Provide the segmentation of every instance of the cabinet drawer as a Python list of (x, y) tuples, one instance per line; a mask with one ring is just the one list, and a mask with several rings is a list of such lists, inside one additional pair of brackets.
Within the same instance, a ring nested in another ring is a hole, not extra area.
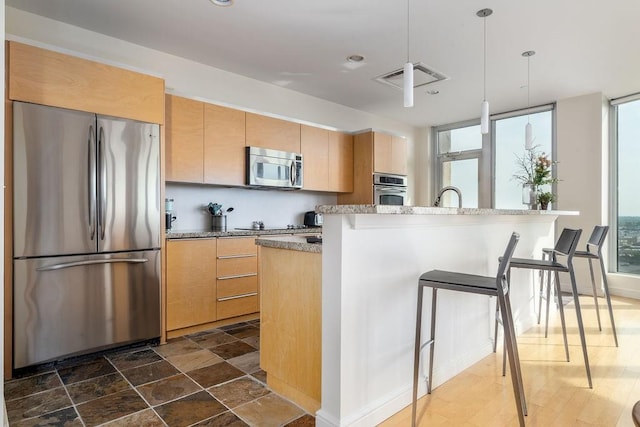
[(220, 259), (217, 260), (217, 277), (218, 279), (231, 276), (244, 275), (252, 273), (257, 273), (257, 256), (253, 256), (232, 258)]
[(217, 257), (221, 257), (237, 255), (244, 255), (257, 254), (257, 248), (255, 244), (255, 237), (249, 237), (247, 238), (218, 238), (217, 247)]
[(248, 295), (229, 299), (218, 299), (217, 306), (217, 316), (218, 320), (258, 312), (258, 295)]
[(255, 274), (250, 276), (218, 280), (217, 283), (217, 298), (222, 298), (258, 292), (258, 285), (257, 274)]

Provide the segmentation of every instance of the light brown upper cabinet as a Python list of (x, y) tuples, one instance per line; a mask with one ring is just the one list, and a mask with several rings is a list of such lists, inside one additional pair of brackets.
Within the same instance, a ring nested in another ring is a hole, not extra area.
[(352, 192), (354, 184), (354, 156), (353, 137), (352, 135), (334, 131), (329, 131), (329, 186), (328, 190), (334, 192)]
[(9, 99), (96, 113), (153, 123), (164, 124), (164, 83), (163, 79), (116, 67), (11, 41), (8, 45), (9, 75)]
[(402, 175), (407, 175), (407, 148), (406, 139), (378, 132), (373, 132), (374, 152), (374, 172), (381, 173), (388, 173)]
[(301, 151), (304, 163), (304, 176), (303, 189), (308, 190), (331, 192), (353, 192), (353, 136), (346, 134), (305, 125), (301, 125)]
[(251, 113), (246, 113), (246, 145), (290, 152), (301, 153), (300, 144), (300, 124), (270, 117)]
[(406, 175), (407, 167), (406, 139), (378, 132), (369, 131), (355, 135), (353, 141), (353, 192), (338, 195), (338, 204), (373, 204), (373, 172)]
[(212, 104), (204, 104), (204, 182), (214, 184), (237, 185), (245, 185), (245, 112)]
[(329, 191), (329, 130), (305, 125), (301, 125), (301, 152), (303, 156), (303, 174), (304, 172), (303, 187), (306, 190)]
[(244, 185), (245, 130), (245, 112), (229, 108), (171, 95), (166, 95), (166, 119), (167, 123), (166, 136), (166, 181), (233, 185)]
[(204, 183), (204, 147), (203, 143), (204, 139), (204, 103), (182, 97), (166, 95), (166, 116), (165, 149), (166, 155), (165, 172), (167, 181), (200, 183)]

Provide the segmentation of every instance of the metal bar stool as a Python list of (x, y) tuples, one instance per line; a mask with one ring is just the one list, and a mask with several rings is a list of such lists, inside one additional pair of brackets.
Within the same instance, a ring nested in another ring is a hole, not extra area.
[[(435, 341), (435, 329), (437, 294), (438, 289), (478, 294), (492, 296), (496, 296), (501, 311), (505, 338), (505, 347), (509, 355), (510, 369), (520, 425), (524, 426), (524, 417), (527, 411), (519, 359), (511, 311), (508, 282), (505, 275), (509, 268), (509, 264), (520, 236), (513, 232), (499, 265), (497, 275), (493, 277), (480, 276), (447, 271), (433, 270), (425, 273), (420, 276), (418, 287), (418, 293), (414, 366), (412, 413), (412, 425), (416, 426), (416, 410), (420, 352), (425, 346), (430, 345), (429, 368), (427, 387), (427, 394), (431, 393), (432, 385), (433, 365)], [(423, 296), (425, 287), (432, 288), (431, 326), (430, 339), (425, 343), (421, 345), (421, 335)]]
[[(615, 345), (618, 347), (618, 342), (613, 312), (604, 263), (602, 255), (602, 250), (609, 228), (608, 226), (595, 226), (593, 231), (587, 243), (586, 251), (576, 251), (574, 255), (577, 258), (584, 258), (588, 259), (591, 279), (594, 302), (596, 311), (599, 330), (602, 330), (600, 318), (597, 292), (592, 260), (599, 260), (600, 269), (603, 281), (603, 288), (608, 307)], [(547, 294), (545, 336), (546, 338), (546, 330), (548, 326), (549, 299), (549, 288), (547, 288)], [(543, 249), (543, 254), (548, 254), (553, 250), (547, 248)], [(540, 317), (541, 305), (539, 311), (538, 323), (540, 323)], [(542, 295), (542, 282), (540, 291)]]
[[(564, 228), (553, 250), (549, 252), (550, 259), (546, 260), (542, 260), (519, 258), (512, 258), (509, 268), (517, 268), (553, 271), (555, 275), (555, 282), (558, 298), (560, 298), (560, 288), (559, 273), (564, 272), (569, 273), (577, 320), (589, 387), (592, 388), (592, 382), (584, 329), (577, 289), (575, 274), (572, 262), (582, 230), (574, 230)], [(559, 306), (567, 361), (569, 361), (569, 356), (563, 305), (560, 300)], [(558, 257), (566, 257), (565, 265), (558, 261)]]

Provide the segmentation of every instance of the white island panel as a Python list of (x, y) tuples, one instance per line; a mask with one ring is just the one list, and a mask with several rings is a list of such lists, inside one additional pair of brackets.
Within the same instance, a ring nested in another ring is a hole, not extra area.
[[(324, 213), (322, 285), (322, 404), (316, 420), (318, 426), (369, 426), (377, 424), (411, 403), (411, 394), (418, 277), (431, 268), (494, 276), (498, 266), (497, 258), (503, 253), (511, 233), (515, 231), (522, 235), (514, 256), (539, 258), (542, 248), (554, 245), (554, 221), (558, 214), (577, 214), (573, 212), (542, 212), (520, 211), (472, 210), (462, 213), (455, 209), (422, 208), (422, 211), (378, 213), (365, 206), (366, 213), (352, 213), (356, 207), (323, 206), (317, 210)], [(436, 387), (492, 352), (495, 298), (440, 290), (439, 295), (433, 383)], [(534, 325), (534, 272), (514, 269), (512, 277), (512, 302), (517, 333)], [(424, 332), (429, 330), (431, 293), (426, 291)], [(419, 394), (426, 393), (426, 365), (423, 361)], [(422, 359), (428, 362), (428, 352), (425, 348)]]

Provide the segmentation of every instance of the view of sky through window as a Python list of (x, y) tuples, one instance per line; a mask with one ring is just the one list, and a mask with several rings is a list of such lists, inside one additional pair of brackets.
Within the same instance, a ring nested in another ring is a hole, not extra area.
[(617, 267), (619, 272), (627, 273), (640, 274), (640, 191), (637, 186), (640, 181), (640, 101), (635, 101), (618, 105), (617, 146), (617, 212), (618, 258)]
[[(527, 207), (522, 202), (522, 184), (512, 177), (518, 172), (517, 158), (523, 156), (525, 152), (525, 127), (529, 119), (532, 126), (534, 139), (533, 143), (536, 152), (544, 153), (552, 160), (552, 111), (545, 111), (528, 116), (524, 115), (507, 118), (496, 121), (495, 146), (495, 178), (494, 207), (500, 209), (522, 209)], [(551, 186), (547, 186), (541, 191), (551, 191)]]

